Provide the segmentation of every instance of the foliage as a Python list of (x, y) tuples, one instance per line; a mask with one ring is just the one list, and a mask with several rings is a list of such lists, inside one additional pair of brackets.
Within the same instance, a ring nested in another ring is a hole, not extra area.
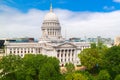
[(84, 49), (79, 55), (81, 62), (81, 64), (87, 67), (87, 69), (91, 69), (95, 66), (96, 66), (97, 63), (98, 65), (99, 59), (99, 55), (97, 50), (95, 49), (87, 48), (89, 49)]
[(78, 55), (81, 61), (81, 64), (85, 66), (86, 66), (87, 70), (88, 70), (92, 73), (96, 73), (97, 72), (98, 73), (99, 72), (99, 68), (103, 66), (103, 58), (108, 48), (106, 46), (99, 42), (97, 45), (94, 43), (91, 44), (91, 48), (87, 48), (85, 49)]
[(4, 56), (0, 61), (0, 70), (2, 70), (1, 75), (0, 73), (1, 76), (0, 77), (4, 76), (2, 77), (7, 80), (12, 79), (16, 79), (15, 72), (20, 69), (19, 68), (21, 65), (22, 61), (20, 57), (18, 56), (12, 55), (8, 55), (10, 56)]
[(73, 72), (75, 68), (74, 64), (70, 63), (66, 63), (65, 66), (67, 70), (68, 74), (70, 72)]
[(71, 74), (66, 74), (68, 75), (64, 78), (67, 80), (88, 80), (88, 77), (87, 77), (80, 73), (69, 73)]
[(96, 43), (91, 43), (91, 48), (94, 49), (97, 47)]
[(110, 48), (109, 48), (106, 53), (104, 59), (105, 64), (104, 62), (104, 68), (106, 68), (110, 73), (113, 79), (114, 79), (114, 77), (120, 73), (120, 46), (114, 46)]
[(120, 80), (120, 74), (116, 76), (114, 80)]
[[(110, 48), (108, 48), (101, 43), (98, 43), (97, 46), (94, 42), (92, 45), (91, 43), (91, 48), (84, 49), (84, 50), (78, 55), (81, 61), (82, 65), (86, 66), (87, 68), (87, 70), (83, 71), (75, 71), (74, 66), (72, 63), (67, 63), (65, 66), (68, 72), (62, 75), (60, 72), (59, 61), (59, 60), (53, 57), (49, 57), (38, 54), (39, 55), (29, 54), (25, 55), (24, 59), (18, 56), (12, 55), (4, 56), (0, 61), (0, 71), (1, 69), (0, 76), (0, 80), (97, 80), (120, 80), (120, 46), (114, 46)], [(95, 69), (97, 71), (94, 75), (93, 72), (95, 72)]]
[(97, 78), (97, 80), (110, 80), (110, 76), (107, 70), (101, 70), (98, 75)]
[(59, 64), (59, 60), (53, 57), (49, 57), (45, 56), (39, 54), (39, 55), (28, 54), (23, 58), (18, 57), (20, 56), (11, 55), (3, 57), (1, 61), (0, 62), (0, 69), (4, 70), (3, 71), (1, 74), (1, 79), (8, 80), (48, 80), (46, 79), (53, 80), (61, 80), (61, 78), (63, 78), (61, 74), (60, 75)]
[[(46, 79), (53, 80), (62, 80), (60, 79), (61, 75), (59, 69), (59, 64), (58, 66), (59, 62), (59, 61), (55, 59), (57, 58), (54, 58), (50, 57), (46, 63), (44, 63), (40, 70), (39, 79), (42, 80), (48, 80)], [(56, 66), (56, 64), (57, 64), (57, 65)]]

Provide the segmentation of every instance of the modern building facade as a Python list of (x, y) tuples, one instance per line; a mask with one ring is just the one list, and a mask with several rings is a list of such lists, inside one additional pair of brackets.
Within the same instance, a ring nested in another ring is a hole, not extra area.
[(24, 42), (22, 43), (8, 42), (6, 40), (5, 45), (5, 49), (6, 47), (5, 54), (7, 55), (11, 54), (20, 55), (22, 57), (24, 57), (25, 54), (41, 54), (49, 56), (58, 58), (60, 62), (60, 66), (64, 66), (65, 64), (70, 62), (74, 64), (74, 65), (78, 65), (81, 64), (79, 58), (78, 59), (78, 55), (84, 48), (88, 48), (90, 47), (90, 43), (84, 42), (66, 42), (64, 38), (62, 36), (61, 32), (61, 28), (58, 17), (57, 17), (55, 13), (53, 13), (52, 6), (51, 4), (50, 9), (50, 11), (45, 15), (42, 25), (41, 29), (42, 31), (42, 35), (38, 42)]

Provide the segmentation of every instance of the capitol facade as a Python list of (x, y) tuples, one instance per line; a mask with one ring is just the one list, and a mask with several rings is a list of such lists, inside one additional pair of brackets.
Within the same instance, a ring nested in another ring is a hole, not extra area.
[(25, 42), (21, 43), (9, 42), (6, 41), (5, 44), (5, 55), (14, 54), (14, 55), (18, 55), (22, 57), (24, 57), (25, 54), (41, 54), (53, 57), (56, 57), (60, 62), (60, 66), (64, 66), (66, 63), (70, 63), (70, 62), (74, 64), (75, 65), (79, 65), (81, 64), (79, 59), (78, 56), (78, 55), (83, 49), (88, 48), (90, 47), (90, 43), (84, 42), (66, 42), (64, 38), (62, 36), (61, 32), (61, 28), (58, 17), (56, 15), (53, 11), (52, 9), (52, 5), (50, 6), (50, 10), (45, 16), (41, 27), (42, 33), (42, 35), (38, 42)]

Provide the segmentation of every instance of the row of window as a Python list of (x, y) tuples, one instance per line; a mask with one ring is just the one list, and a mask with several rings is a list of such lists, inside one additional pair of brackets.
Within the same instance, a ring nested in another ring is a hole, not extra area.
[[(66, 54), (68, 53), (63, 54), (59, 54), (58, 52), (57, 57), (58, 57), (62, 56), (61, 57), (65, 56), (66, 58), (66, 56), (70, 57), (71, 54), (70, 53)], [(74, 53), (72, 53), (72, 58), (74, 55)]]
[(10, 50), (33, 50), (35, 48), (10, 48)]
[(33, 51), (10, 51), (10, 53), (33, 53)]
[(43, 23), (43, 25), (59, 25), (59, 23), (52, 23), (54, 22), (50, 23), (46, 22), (48, 23)]
[[(60, 62), (72, 62), (74, 61), (72, 57), (72, 59), (68, 58), (69, 59), (61, 59)], [(63, 61), (63, 60), (64, 60), (65, 61)]]
[[(14, 50), (10, 49), (10, 53), (33, 53), (33, 49), (30, 50), (30, 49), (19, 50), (18, 48), (18, 50), (14, 49), (12, 49)], [(41, 51), (39, 47), (37, 50), (36, 48), (36, 53), (40, 53)]]
[(72, 49), (68, 49), (70, 50), (57, 50), (58, 54), (60, 52), (72, 52), (70, 51), (74, 52), (76, 50)]
[(48, 35), (57, 35), (57, 32), (54, 32), (48, 31)]

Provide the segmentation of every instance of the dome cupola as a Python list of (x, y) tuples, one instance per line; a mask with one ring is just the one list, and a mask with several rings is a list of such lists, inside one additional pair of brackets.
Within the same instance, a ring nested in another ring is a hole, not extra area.
[(58, 41), (63, 40), (61, 33), (61, 28), (58, 18), (54, 12), (53, 14), (52, 5), (51, 3), (50, 7), (50, 11), (45, 15), (41, 29), (42, 29), (42, 36), (40, 40), (41, 40), (44, 41), (42, 40), (47, 41)]
[(50, 7), (50, 12), (45, 15), (44, 20), (45, 21), (58, 21), (58, 18), (55, 13), (53, 13), (52, 7), (52, 3)]

